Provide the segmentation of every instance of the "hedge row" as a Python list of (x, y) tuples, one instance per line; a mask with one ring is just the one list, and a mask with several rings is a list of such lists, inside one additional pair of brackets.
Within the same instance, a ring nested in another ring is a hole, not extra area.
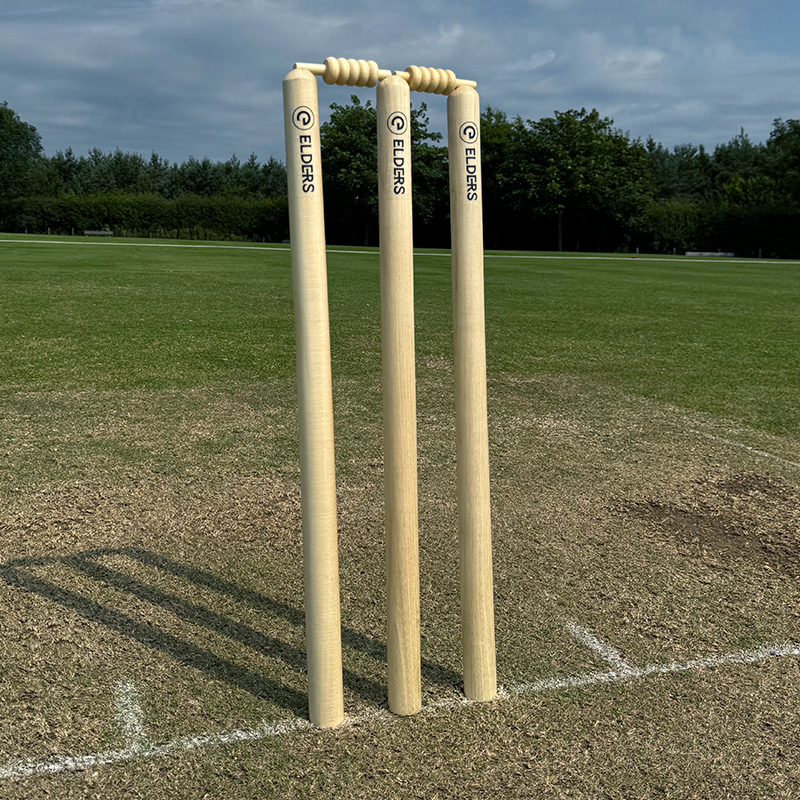
[[(11, 232), (80, 234), (87, 230), (111, 230), (117, 235), (168, 238), (268, 241), (282, 241), (288, 238), (288, 207), (284, 197), (261, 198), (185, 195), (170, 199), (154, 194), (98, 193), (89, 195), (64, 195), (56, 197), (27, 197), (0, 207), (0, 230)], [(800, 258), (800, 212), (790, 208), (753, 208), (699, 203), (690, 199), (671, 198), (652, 202), (641, 214), (627, 234), (628, 244), (653, 252), (683, 252), (687, 250), (731, 251), (738, 255), (792, 258)], [(495, 242), (492, 209), (486, 208), (488, 242)], [(578, 233), (587, 233), (587, 220), (577, 221)], [(490, 246), (509, 246), (509, 242), (498, 241)], [(519, 219), (520, 231), (530, 228)], [(613, 249), (613, 240), (603, 244)], [(542, 243), (527, 242), (528, 247)]]
[(281, 241), (288, 238), (288, 210), (285, 198), (208, 197), (196, 195), (183, 195), (171, 200), (155, 194), (100, 193), (88, 195), (66, 195), (55, 197), (29, 197), (14, 201), (0, 211), (0, 226), (8, 232), (49, 233), (65, 235), (79, 234), (86, 230), (110, 230), (118, 235), (175, 238), (204, 238), (264, 241)]
[(800, 211), (791, 208), (775, 207), (758, 208), (729, 205), (700, 204), (688, 199), (673, 198), (654, 202), (645, 212), (641, 240), (645, 249), (660, 252), (695, 250), (735, 252), (738, 256), (756, 256), (790, 258), (800, 258)]

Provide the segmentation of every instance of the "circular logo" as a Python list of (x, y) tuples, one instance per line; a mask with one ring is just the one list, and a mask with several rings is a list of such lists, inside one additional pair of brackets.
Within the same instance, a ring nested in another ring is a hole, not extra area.
[(459, 128), (459, 135), (462, 141), (468, 144), (474, 144), (478, 139), (479, 133), (478, 126), (472, 122), (466, 122)]
[(390, 132), (396, 135), (401, 135), (405, 133), (408, 127), (408, 121), (406, 115), (400, 111), (390, 114), (387, 120), (387, 126)]
[(295, 127), (301, 130), (307, 130), (313, 127), (315, 120), (314, 112), (309, 108), (304, 106), (300, 106), (294, 110), (292, 117), (292, 121)]

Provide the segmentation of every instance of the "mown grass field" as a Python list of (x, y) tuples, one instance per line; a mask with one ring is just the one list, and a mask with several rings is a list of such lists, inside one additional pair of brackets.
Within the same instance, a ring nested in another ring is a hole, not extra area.
[[(378, 253), (332, 249), (329, 258), (347, 726), (322, 733), (296, 723), (306, 715), (292, 294), (288, 249), (257, 247), (164, 247), (24, 241), (26, 237), (0, 238), (0, 310), (0, 796), (78, 798), (450, 797), (711, 798), (800, 797), (800, 658), (786, 653), (800, 635), (800, 264), (488, 253), (486, 293), (498, 676), (509, 694), (490, 704), (461, 706), (450, 282), (447, 253), (420, 253), (416, 259), (416, 288), (424, 714), (406, 720), (386, 713)], [(123, 758), (70, 763), (67, 757), (123, 752)], [(605, 654), (575, 639), (578, 628), (606, 645)], [(631, 668), (608, 679), (609, 652)], [(688, 667), (646, 671), (647, 664)]]

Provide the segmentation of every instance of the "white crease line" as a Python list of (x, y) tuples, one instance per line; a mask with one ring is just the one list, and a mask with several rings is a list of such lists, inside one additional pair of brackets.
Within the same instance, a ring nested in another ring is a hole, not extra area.
[[(471, 705), (479, 701), (470, 700), (467, 696), (445, 698), (431, 702), (422, 708), (422, 713), (434, 713), (440, 710), (447, 709), (455, 709)], [(500, 693), (499, 688), (497, 693)]]
[(633, 669), (637, 677), (713, 668), (727, 664), (752, 664), (773, 659), (794, 656), (800, 656), (800, 645), (794, 644), (783, 644), (763, 647), (752, 651), (743, 651), (727, 654), (714, 655), (683, 662), (675, 662), (667, 664), (651, 665), (638, 669)]
[[(250, 728), (212, 734), (178, 737), (164, 744), (102, 752), (81, 756), (61, 756), (47, 762), (18, 761), (0, 769), (0, 780), (18, 779), (111, 765), (137, 759), (162, 757), (175, 753), (245, 742), (253, 742), (315, 728), (305, 719), (291, 718)], [(749, 651), (742, 651), (705, 657), (681, 663), (654, 664), (639, 668), (631, 666), (628, 671), (612, 670), (562, 678), (550, 678), (498, 689), (498, 700), (564, 689), (570, 689), (606, 683), (624, 683), (650, 676), (714, 668), (730, 664), (753, 664), (778, 658), (800, 656), (800, 644), (785, 644), (768, 646)], [(401, 718), (379, 708), (357, 715), (349, 716), (339, 728), (374, 722), (393, 722)], [(425, 714), (473, 705), (473, 700), (449, 698), (431, 703), (422, 709)]]
[(60, 756), (49, 762), (36, 763), (26, 762), (19, 762), (13, 763), (0, 771), (0, 779), (22, 779), (40, 775), (56, 774), (66, 771), (76, 771), (101, 766), (107, 766), (140, 757), (144, 757), (146, 751), (118, 750), (116, 751), (109, 751), (83, 756)]
[(115, 695), (117, 721), (129, 750), (145, 750), (150, 744), (144, 725), (143, 714), (139, 692), (133, 684), (127, 681), (123, 681), (116, 684)]
[(692, 433), (735, 447), (745, 450), (757, 455), (791, 466), (800, 468), (800, 463), (791, 461), (771, 453), (748, 446), (738, 442), (704, 432), (695, 430), (691, 430)]
[(743, 651), (700, 658), (688, 661), (649, 665), (642, 667), (631, 667), (629, 672), (612, 670), (562, 678), (544, 679), (530, 683), (520, 684), (506, 689), (509, 695), (529, 695), (547, 691), (576, 688), (605, 683), (622, 683), (637, 679), (658, 675), (715, 668), (729, 664), (754, 664), (769, 660), (800, 655), (800, 645), (788, 644), (768, 646), (751, 651)]
[(614, 671), (629, 674), (633, 673), (633, 668), (622, 656), (618, 651), (592, 634), (589, 630), (572, 622), (568, 622), (565, 626), (568, 633), (580, 643), (586, 646), (592, 650), (603, 659), (608, 662)]
[(309, 721), (295, 718), (268, 724), (264, 723), (253, 728), (203, 735), (179, 737), (161, 745), (150, 745), (142, 749), (127, 748), (122, 750), (105, 751), (83, 756), (61, 756), (49, 762), (34, 763), (30, 762), (18, 762), (0, 770), (0, 779), (26, 778), (37, 775), (54, 774), (66, 771), (74, 771), (113, 764), (138, 759), (162, 757), (178, 752), (186, 752), (213, 746), (221, 746), (244, 742), (251, 742), (294, 733), (295, 731), (313, 727)]

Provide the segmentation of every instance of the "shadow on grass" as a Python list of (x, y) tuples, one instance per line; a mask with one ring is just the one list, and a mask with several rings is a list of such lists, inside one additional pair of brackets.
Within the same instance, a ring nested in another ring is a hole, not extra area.
[[(98, 559), (110, 556), (122, 556), (217, 592), (249, 606), (281, 618), (296, 626), (304, 625), (304, 614), (302, 610), (220, 578), (207, 570), (187, 566), (159, 554), (139, 548), (90, 550), (64, 557), (19, 559), (0, 565), (0, 577), (9, 585), (37, 594), (74, 612), (93, 623), (97, 623), (168, 655), (183, 664), (200, 670), (212, 678), (248, 692), (256, 697), (276, 703), (299, 715), (307, 715), (308, 698), (306, 694), (243, 667), (206, 649), (164, 631), (152, 623), (138, 620), (75, 591), (56, 584), (32, 572), (33, 568), (57, 564), (65, 565), (91, 579), (166, 610), (180, 619), (231, 639), (263, 655), (279, 659), (298, 672), (306, 672), (306, 656), (304, 651), (242, 623), (100, 563)], [(386, 703), (385, 687), (366, 677), (344, 670), (344, 685), (368, 701), (381, 705)], [(342, 630), (342, 645), (386, 662), (386, 645), (345, 626)], [(461, 675), (438, 664), (423, 660), (422, 673), (429, 681), (448, 686), (460, 685)]]

